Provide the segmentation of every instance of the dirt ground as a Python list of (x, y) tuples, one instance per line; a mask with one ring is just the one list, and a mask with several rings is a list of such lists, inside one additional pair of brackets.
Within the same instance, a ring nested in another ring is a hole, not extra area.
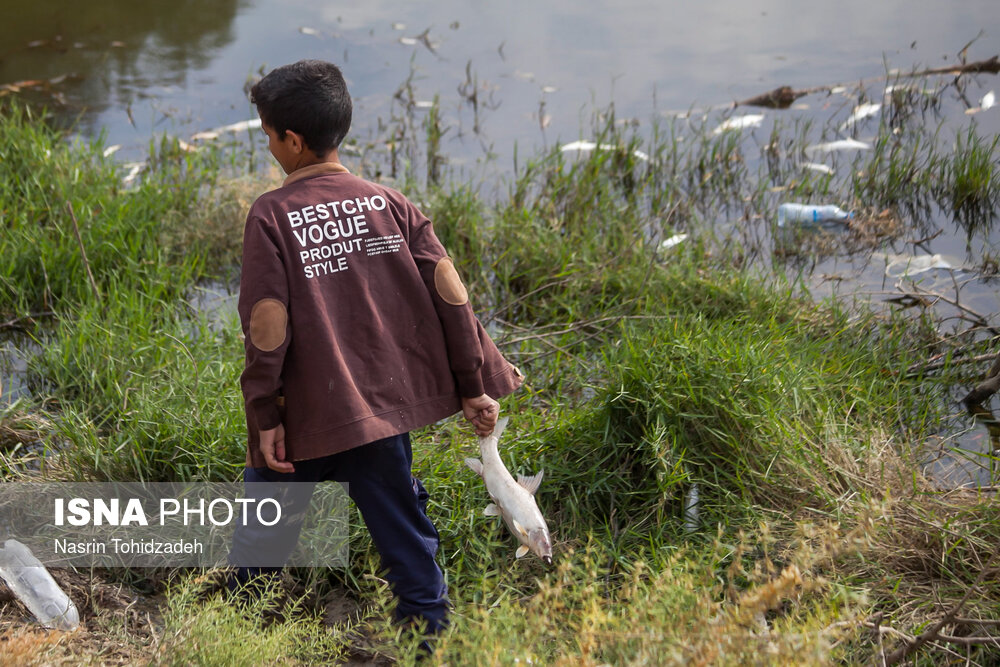
[[(76, 631), (68, 633), (49, 630), (41, 626), (0, 579), (0, 665), (35, 666), (54, 666), (97, 665), (106, 666), (155, 664), (156, 649), (164, 632), (163, 612), (166, 602), (162, 581), (155, 579), (134, 582), (118, 581), (110, 571), (85, 571), (53, 568), (49, 571), (58, 584), (72, 599), (80, 614), (80, 626)], [(322, 602), (324, 624), (330, 626), (350, 620), (359, 613), (359, 604), (345, 591), (330, 593)], [(394, 661), (358, 646), (352, 649), (347, 660), (340, 664), (354, 667), (390, 665)], [(206, 589), (209, 594), (218, 588), (210, 584)], [(222, 576), (209, 574), (219, 580)]]

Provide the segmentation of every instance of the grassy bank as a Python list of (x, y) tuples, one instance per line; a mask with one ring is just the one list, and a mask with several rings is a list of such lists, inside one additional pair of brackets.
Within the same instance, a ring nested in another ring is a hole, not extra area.
[[(766, 216), (781, 164), (748, 160), (732, 134), (707, 131), (683, 143), (669, 127), (644, 138), (606, 118), (595, 129), (598, 143), (616, 147), (576, 157), (553, 150), (520, 165), (507, 194), (493, 201), (462, 185), (406, 190), (421, 203), (469, 284), (473, 302), (503, 350), (528, 376), (527, 386), (503, 403), (512, 420), (501, 448), (514, 474), (546, 469), (538, 500), (555, 537), (556, 566), (513, 557), (514, 543), (501, 524), (481, 515), (488, 498), (480, 481), (461, 462), (475, 450), (469, 429), (454, 419), (417, 433), (415, 469), (429, 490), (455, 609), (454, 627), (437, 645), (437, 661), (452, 664), (861, 664), (909, 650), (918, 662), (931, 665), (955, 653), (988, 662), (989, 642), (956, 642), (940, 638), (997, 636), (1000, 583), (992, 556), (1000, 535), (1000, 517), (993, 497), (970, 489), (939, 490), (919, 472), (923, 447), (947, 412), (941, 376), (908, 371), (943, 345), (932, 320), (814, 303), (795, 286), (750, 266), (754, 249), (712, 228), (710, 212), (737, 200)], [(199, 311), (190, 304), (199, 285), (231, 276), (246, 205), (266, 184), (226, 178), (224, 151), (187, 152), (167, 139), (153, 146), (147, 172), (130, 187), (99, 146), (68, 146), (23, 109), (5, 108), (0, 126), (11, 159), (0, 160), (4, 232), (0, 246), (0, 319), (27, 331), (38, 343), (28, 361), (30, 396), (4, 408), (2, 466), (5, 479), (235, 480), (242, 469), (244, 429), (238, 383), (243, 350), (235, 317)], [(240, 613), (214, 595), (211, 572), (86, 572), (88, 586), (78, 591), (86, 639), (112, 654), (154, 664), (319, 664), (361, 652), (411, 662), (414, 643), (384, 623), (389, 597), (367, 535), (355, 516), (350, 570), (291, 570), (272, 601), (280, 614), (262, 608)], [(920, 164), (953, 184), (938, 195), (968, 189), (961, 201), (996, 206), (995, 145), (971, 134), (952, 153), (937, 145)], [(929, 190), (899, 191), (880, 181), (805, 179), (793, 195), (843, 197), (872, 212), (896, 195), (900, 211)], [(7, 615), (0, 656), (86, 663), (71, 642), (25, 631)], [(101, 600), (103, 581), (120, 581), (158, 596), (143, 621)], [(979, 156), (978, 178), (963, 176), (961, 155)], [(928, 642), (916, 646), (915, 637), (944, 618), (949, 623)], [(693, 487), (698, 489), (697, 517), (684, 509)], [(690, 235), (677, 246), (661, 245), (681, 231)], [(779, 127), (770, 145), (787, 145)]]

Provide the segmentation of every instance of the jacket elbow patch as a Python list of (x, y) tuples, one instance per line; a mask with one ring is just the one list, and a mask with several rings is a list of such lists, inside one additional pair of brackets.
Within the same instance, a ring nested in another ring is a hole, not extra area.
[(434, 275), (435, 288), (439, 296), (448, 304), (458, 306), (465, 305), (468, 301), (468, 293), (458, 274), (451, 259), (445, 256), (436, 264)]
[(266, 298), (256, 302), (251, 311), (249, 333), (251, 343), (261, 351), (268, 352), (275, 350), (284, 343), (286, 334), (287, 312), (283, 303), (274, 298)]

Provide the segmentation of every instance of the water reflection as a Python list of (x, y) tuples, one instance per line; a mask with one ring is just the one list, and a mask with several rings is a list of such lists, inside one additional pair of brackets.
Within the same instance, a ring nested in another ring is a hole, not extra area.
[(75, 124), (83, 134), (98, 135), (97, 112), (114, 107), (123, 108), (133, 124), (131, 106), (137, 100), (187, 86), (190, 78), (209, 68), (220, 50), (235, 40), (233, 20), (249, 0), (155, 0), (144, 2), (77, 2), (69, 0), (49, 0), (29, 3), (1, 0), (0, 11), (7, 19), (0, 23), (0, 44), (5, 45), (0, 60), (0, 83), (56, 81), (59, 85), (26, 85), (28, 99), (67, 107), (57, 117)]

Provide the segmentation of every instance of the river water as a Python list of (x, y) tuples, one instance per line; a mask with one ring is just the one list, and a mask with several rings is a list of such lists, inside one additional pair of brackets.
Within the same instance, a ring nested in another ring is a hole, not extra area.
[[(23, 2), (0, 0), (0, 94), (15, 94), (47, 104), (55, 116), (86, 137), (101, 136), (123, 162), (144, 160), (151, 138), (166, 133), (188, 141), (198, 133), (256, 117), (243, 89), (248, 80), (273, 67), (303, 58), (329, 59), (342, 65), (355, 101), (354, 139), (362, 144), (394, 115), (404, 92), (419, 110), (439, 95), (445, 134), (441, 145), (453, 168), (502, 179), (512, 169), (515, 152), (523, 157), (555, 144), (587, 138), (593, 112), (613, 103), (617, 116), (643, 122), (743, 99), (786, 85), (796, 89), (878, 79), (894, 68), (905, 71), (956, 63), (964, 46), (969, 62), (1000, 54), (1000, 15), (995, 0), (904, 0), (820, 2), (781, 0), (670, 3), (636, 0), (467, 1), (334, 3), (322, 0), (151, 0), (135, 4), (112, 0)], [(942, 255), (956, 270), (931, 269), (920, 278), (931, 292), (962, 282), (962, 306), (982, 314), (996, 327), (996, 286), (962, 270), (1000, 248), (995, 228), (974, 237), (942, 222), (943, 232), (926, 251)], [(833, 256), (810, 268), (816, 294), (886, 291), (886, 262)], [(985, 454), (993, 445), (983, 424), (957, 414), (943, 441)], [(975, 122), (981, 137), (1000, 133), (1000, 106), (977, 115), (972, 122), (957, 106), (948, 112), (956, 124)], [(984, 74), (965, 91), (972, 103), (997, 85), (996, 77)], [(949, 463), (939, 473), (984, 481), (980, 470)], [(821, 114), (831, 102), (805, 98), (801, 114)], [(263, 152), (262, 136), (244, 131), (241, 138)], [(4, 384), (17, 387), (16, 374)]]

